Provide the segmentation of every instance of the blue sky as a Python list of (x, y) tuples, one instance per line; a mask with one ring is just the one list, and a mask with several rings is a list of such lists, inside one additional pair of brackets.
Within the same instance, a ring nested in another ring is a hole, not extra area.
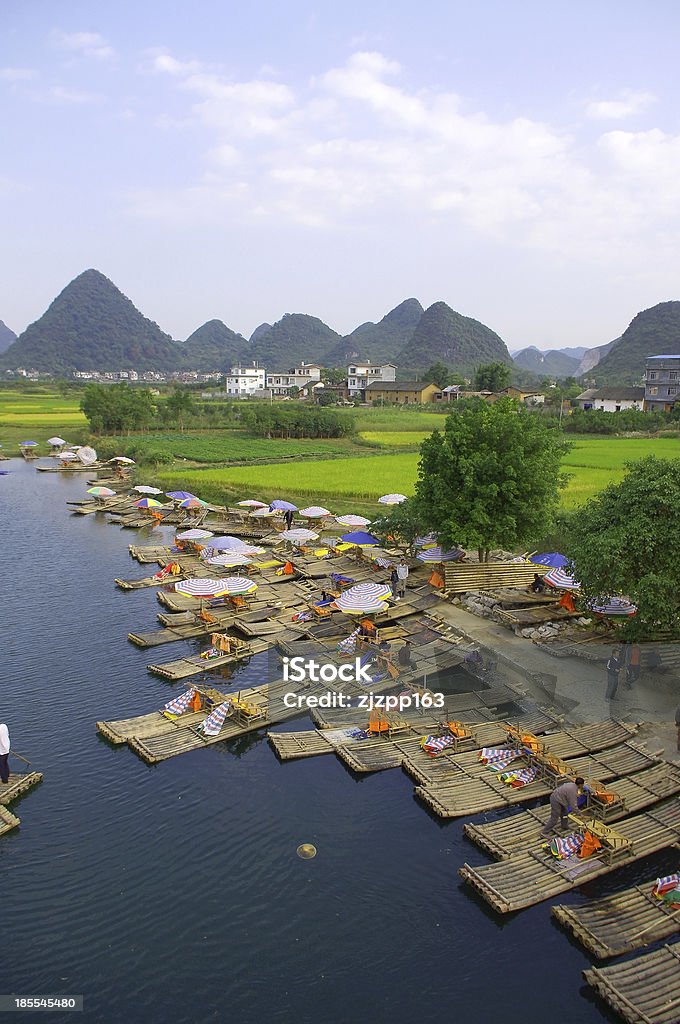
[(91, 266), (108, 275), (146, 315), (179, 340), (214, 316), (244, 334), (291, 311), (317, 315), (341, 334), (381, 316), (403, 299), (415, 295), (426, 306), (438, 299), (496, 329), (511, 348), (602, 344), (618, 336), (638, 310), (680, 295), (680, 110), (676, 52), (680, 13), (675, 3), (588, 2), (450, 2), (237, 3), (196, 0), (190, 4), (31, 0), (5, 0), (0, 9), (0, 206), (2, 279), (0, 317), (17, 333), (38, 316), (72, 277)]

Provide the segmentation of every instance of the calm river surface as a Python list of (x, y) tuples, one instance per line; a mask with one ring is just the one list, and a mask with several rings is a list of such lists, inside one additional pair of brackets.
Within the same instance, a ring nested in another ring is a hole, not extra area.
[[(496, 1018), (508, 1023), (609, 1020), (584, 990), (580, 972), (590, 961), (550, 920), (548, 904), (499, 920), (460, 883), (456, 870), (463, 862), (482, 863), (486, 857), (462, 837), (462, 823), (440, 824), (414, 799), (412, 782), (398, 770), (355, 779), (332, 755), (280, 765), (264, 738), (233, 752), (223, 744), (148, 767), (125, 747), (113, 748), (95, 734), (95, 720), (147, 713), (180, 691), (145, 672), (150, 655), (126, 642), (127, 631), (157, 627), (155, 590), (124, 593), (113, 585), (114, 576), (140, 578), (149, 572), (128, 557), (128, 543), (149, 543), (161, 533), (124, 531), (99, 516), (70, 516), (64, 502), (85, 496), (86, 475), (41, 474), (21, 460), (1, 463), (0, 504), (5, 541), (2, 561), (3, 661), (0, 719), (9, 723), (14, 747), (46, 775), (42, 784), (13, 806), (23, 825), (0, 839), (2, 948), (0, 993), (85, 994), (85, 1020), (155, 1024), (194, 1022), (409, 1022), (434, 1017), (469, 1024)], [(670, 854), (590, 888), (598, 895), (672, 866)], [(152, 652), (167, 661), (191, 650), (190, 644), (177, 643)], [(317, 859), (303, 862), (294, 852), (301, 841), (317, 845)], [(66, 1017), (43, 1013), (25, 1015), (43, 1022)], [(256, 679), (252, 664), (239, 678)], [(306, 728), (306, 718), (287, 728)]]

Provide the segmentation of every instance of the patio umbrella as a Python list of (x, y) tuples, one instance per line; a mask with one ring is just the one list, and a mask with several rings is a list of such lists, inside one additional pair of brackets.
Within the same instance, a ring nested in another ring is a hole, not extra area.
[(231, 597), (240, 596), (253, 593), (257, 590), (257, 584), (247, 577), (239, 576), (231, 576), (220, 581), (223, 588), (223, 595)]
[(55, 447), (59, 447), (65, 445), (67, 442), (63, 439), (56, 436), (48, 439), (47, 443)]
[(30, 440), (26, 440), (28, 441), (23, 441), (19, 442), (19, 446), (23, 448), (24, 447), (31, 447), (38, 446), (38, 442), (37, 442)]
[(561, 554), (556, 552), (546, 552), (548, 553), (534, 554), (529, 557), (529, 561), (541, 566), (547, 566), (553, 568), (562, 568), (568, 564), (569, 560)]
[(84, 466), (92, 466), (97, 460), (97, 453), (95, 449), (89, 446), (83, 446), (78, 449), (77, 454), (78, 458)]
[(371, 546), (379, 544), (379, 540), (371, 534), (364, 531), (354, 531), (341, 536), (341, 541), (350, 544), (358, 546)]
[(224, 567), (244, 566), (252, 563), (254, 557), (234, 551), (235, 552), (227, 552), (209, 557), (205, 559), (206, 564)]
[(311, 506), (299, 511), (300, 516), (312, 519), (322, 518), (333, 515), (330, 511), (320, 506)]
[(108, 462), (117, 462), (124, 465), (132, 465), (136, 464), (135, 461), (130, 458), (123, 456), (115, 456), (108, 460)]
[(608, 617), (633, 617), (637, 612), (637, 606), (625, 598), (613, 597), (601, 603), (594, 602), (589, 606), (592, 611), (598, 614)]
[(159, 508), (163, 507), (162, 503), (152, 498), (146, 497), (134, 502), (134, 505), (139, 508), (150, 509), (155, 508)]
[(369, 615), (378, 613), (387, 610), (388, 606), (386, 602), (372, 598), (351, 598), (348, 591), (335, 600), (335, 604), (338, 609), (350, 615)]
[(355, 600), (359, 600), (366, 599), (384, 601), (392, 596), (392, 591), (390, 585), (386, 583), (378, 583), (370, 581), (366, 581), (354, 585), (344, 592), (343, 596), (348, 596)]
[(116, 492), (110, 488), (103, 486), (97, 485), (87, 489), (87, 493), (88, 493), (96, 497), (108, 497), (115, 496)]
[(174, 492), (166, 492), (166, 495), (170, 498), (176, 501), (182, 501), (188, 498), (195, 498), (196, 496), (189, 492), (183, 491), (176, 491)]
[(176, 582), (174, 585), (175, 591), (183, 595), (202, 599), (216, 598), (223, 596), (227, 593), (224, 586), (227, 580), (221, 580), (206, 578), (190, 578), (185, 580)]
[(255, 550), (252, 545), (249, 545), (240, 538), (226, 535), (221, 535), (212, 537), (210, 547), (216, 551), (239, 551), (243, 553), (244, 549)]
[(342, 516), (336, 517), (336, 522), (342, 526), (349, 527), (361, 527), (369, 525), (370, 521), (369, 519), (362, 516), (354, 515), (346, 515)]
[(397, 504), (407, 500), (407, 496), (398, 493), (394, 493), (381, 496), (378, 500), (379, 503), (388, 505)]
[(440, 546), (426, 549), (417, 554), (416, 557), (419, 561), (426, 563), (437, 563), (460, 560), (464, 556), (465, 551), (461, 549), (451, 550), (444, 552)]
[(198, 528), (193, 528), (176, 535), (178, 540), (195, 541), (208, 539), (213, 537), (213, 532)]
[(582, 585), (578, 582), (562, 568), (554, 568), (544, 575), (545, 582), (558, 589), (575, 590), (579, 590)]
[(179, 503), (181, 508), (194, 509), (203, 507), (207, 507), (207, 503), (198, 498), (192, 498), (184, 499)]
[(138, 485), (132, 489), (143, 494), (155, 495), (163, 493), (159, 488), (157, 488), (145, 485)]
[(276, 499), (270, 503), (270, 509), (280, 511), (298, 511), (297, 506), (289, 502), (282, 499)]
[(256, 508), (266, 508), (267, 504), (253, 499), (248, 499), (241, 501), (237, 502), (237, 507)]
[(297, 528), (283, 531), (279, 536), (285, 540), (295, 542), (303, 542), (316, 540), (319, 538), (319, 534), (311, 530), (303, 528)]
[(256, 509), (249, 514), (253, 517), (264, 518), (271, 517), (276, 515), (276, 510), (273, 510), (265, 506)]
[(70, 451), (60, 452), (59, 457), (60, 461), (65, 463), (72, 462), (77, 460), (77, 453)]
[(214, 538), (202, 550), (199, 555), (202, 561), (207, 561), (222, 552), (229, 554), (234, 554), (248, 557), (253, 556), (258, 556), (266, 553), (266, 548), (243, 544), (243, 546), (224, 548), (214, 545)]

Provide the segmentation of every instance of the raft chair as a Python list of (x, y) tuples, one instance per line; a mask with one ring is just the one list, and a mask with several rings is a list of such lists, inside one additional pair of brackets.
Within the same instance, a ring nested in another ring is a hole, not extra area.
[(233, 713), (232, 700), (227, 700), (216, 707), (193, 731), (198, 735), (212, 737), (219, 735), (223, 727), (226, 718)]
[(195, 689), (191, 688), (173, 699), (164, 705), (160, 712), (165, 717), (172, 720), (188, 712), (195, 710), (194, 706), (195, 697), (198, 696), (199, 700), (199, 706), (198, 710), (200, 710), (200, 696)]
[[(569, 819), (573, 821), (588, 840), (588, 845), (592, 848), (592, 852), (598, 851), (598, 856), (610, 866), (617, 860), (628, 856), (632, 849), (632, 842), (626, 837), (617, 832), (612, 828), (595, 818), (590, 818), (585, 821), (570, 813)], [(594, 844), (595, 839), (599, 845)]]
[(420, 745), (424, 752), (432, 757), (436, 757), (442, 754), (446, 749), (454, 747), (455, 739), (451, 734), (439, 736), (431, 735), (421, 738)]
[(538, 771), (536, 768), (527, 768), (525, 769), (514, 770), (507, 772), (503, 772), (498, 775), (499, 780), (509, 785), (513, 788), (521, 788), (532, 783), (535, 779)]
[(657, 879), (652, 890), (652, 896), (665, 904), (675, 908), (680, 906), (680, 874), (675, 873), (668, 876), (664, 876)]

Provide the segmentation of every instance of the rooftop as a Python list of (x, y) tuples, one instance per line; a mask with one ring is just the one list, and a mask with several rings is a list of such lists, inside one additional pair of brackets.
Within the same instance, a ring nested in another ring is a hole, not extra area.
[(642, 401), (645, 395), (645, 391), (644, 387), (628, 386), (611, 386), (599, 388), (588, 389), (577, 396), (576, 400), (581, 401), (598, 400), (623, 401)]
[(372, 389), (377, 390), (404, 391), (421, 391), (430, 386), (431, 382), (413, 381), (394, 382), (372, 381), (367, 385), (366, 390)]
[(665, 354), (650, 356), (647, 357), (647, 361), (653, 360), (668, 359), (680, 359), (680, 352), (675, 354)]

